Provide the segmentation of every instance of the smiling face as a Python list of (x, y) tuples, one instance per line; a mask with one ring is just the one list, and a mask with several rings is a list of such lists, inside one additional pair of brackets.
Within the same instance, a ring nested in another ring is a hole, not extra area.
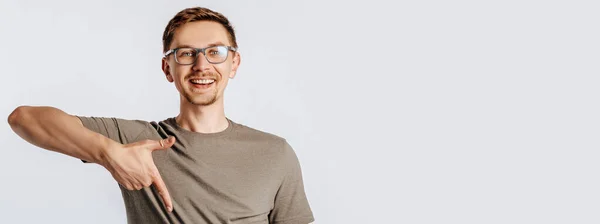
[[(162, 68), (168, 81), (174, 83), (182, 98), (182, 103), (189, 103), (193, 105), (204, 106), (211, 105), (217, 102), (222, 102), (223, 98), (223, 94), (229, 79), (234, 77), (240, 62), (240, 56), (238, 52), (228, 51), (227, 57), (224, 62), (217, 64), (213, 64), (209, 62), (204, 54), (199, 53), (195, 63), (188, 65), (184, 65), (178, 64), (175, 60), (175, 55), (171, 54), (162, 59)], [(204, 48), (214, 46), (233, 46), (231, 42), (227, 31), (224, 26), (219, 23), (211, 21), (196, 21), (182, 24), (175, 32), (171, 43), (168, 49), (183, 48), (181, 47)], [(186, 56), (185, 52), (181, 51), (177, 55)], [(212, 53), (207, 50), (206, 54)]]

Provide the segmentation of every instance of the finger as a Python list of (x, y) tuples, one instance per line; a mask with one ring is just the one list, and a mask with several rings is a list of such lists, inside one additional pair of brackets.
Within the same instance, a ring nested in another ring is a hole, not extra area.
[(149, 179), (144, 181), (143, 183), (143, 187), (150, 187), (148, 186), (152, 185), (152, 180), (150, 177)]
[(171, 136), (168, 136), (170, 137), (160, 140), (153, 142), (155, 143), (151, 143), (150, 142), (152, 151), (157, 150), (167, 149), (171, 147), (175, 142), (175, 137)]
[(133, 184), (130, 184), (132, 183), (123, 179), (119, 176), (114, 173), (111, 172), (111, 174), (116, 181), (122, 186), (128, 190), (134, 190)]
[(168, 211), (171, 212), (173, 208), (171, 198), (169, 193), (163, 180), (158, 172), (154, 172), (156, 174), (152, 175), (153, 181), (154, 184), (157, 189), (159, 194), (162, 198)]
[(132, 184), (128, 183), (127, 184), (123, 184), (125, 185), (122, 184), (127, 190), (134, 190), (134, 188)]
[(138, 187), (139, 189), (139, 184), (136, 184), (130, 181), (124, 180), (119, 179), (122, 181), (117, 181), (117, 182), (128, 190), (132, 190), (131, 191), (135, 190), (139, 190)]

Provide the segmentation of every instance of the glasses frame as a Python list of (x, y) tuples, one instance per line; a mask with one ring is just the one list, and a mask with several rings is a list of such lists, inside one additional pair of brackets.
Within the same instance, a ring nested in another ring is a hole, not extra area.
[[(219, 64), (225, 62), (229, 56), (229, 51), (236, 52), (237, 52), (238, 49), (234, 47), (230, 46), (222, 45), (217, 45), (215, 46), (211, 46), (203, 48), (183, 47), (182, 47), (171, 49), (164, 53), (163, 57), (166, 58), (171, 54), (174, 54), (174, 58), (176, 62), (177, 63), (181, 65), (191, 65), (196, 63), (200, 52), (201, 53), (205, 56), (205, 57), (208, 62), (212, 64)], [(221, 62), (214, 62), (210, 61), (208, 57), (206, 57), (205, 50), (209, 48), (213, 48), (215, 47), (224, 47), (228, 50), (225, 58), (226, 59)], [(176, 54), (179, 49), (191, 49), (195, 50), (196, 54), (195, 61), (194, 59), (192, 63), (187, 64), (183, 64), (178, 61)]]

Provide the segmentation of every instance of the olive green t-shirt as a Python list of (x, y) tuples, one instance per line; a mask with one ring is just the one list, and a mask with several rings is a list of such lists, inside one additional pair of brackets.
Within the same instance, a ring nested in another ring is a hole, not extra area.
[(285, 139), (272, 134), (260, 131), (234, 122), (228, 118), (229, 125), (226, 130), (216, 133), (200, 133), (188, 131), (177, 125), (174, 117), (159, 122), (102, 117), (90, 117), (78, 116), (86, 128), (101, 134), (123, 144), (131, 143), (147, 139), (158, 140), (174, 135), (177, 141), (170, 149), (153, 151), (153, 159), (171, 196), (173, 204), (172, 214), (168, 212), (154, 185), (140, 190), (128, 190), (119, 184), (125, 204), (128, 223), (187, 223), (194, 224), (211, 223), (244, 224), (248, 223), (257, 224), (305, 224), (315, 221), (304, 190), (301, 168), (295, 152)]

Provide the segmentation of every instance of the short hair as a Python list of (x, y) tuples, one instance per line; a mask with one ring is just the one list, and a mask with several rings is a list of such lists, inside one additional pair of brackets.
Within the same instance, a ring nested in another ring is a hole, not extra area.
[(163, 53), (167, 51), (172, 42), (177, 28), (187, 23), (197, 21), (211, 21), (219, 23), (227, 30), (229, 39), (233, 47), (238, 48), (237, 44), (234, 29), (230, 22), (225, 16), (220, 13), (214, 11), (207, 8), (201, 7), (196, 7), (192, 8), (187, 8), (177, 13), (169, 22), (166, 27), (164, 31), (162, 40), (163, 42)]

